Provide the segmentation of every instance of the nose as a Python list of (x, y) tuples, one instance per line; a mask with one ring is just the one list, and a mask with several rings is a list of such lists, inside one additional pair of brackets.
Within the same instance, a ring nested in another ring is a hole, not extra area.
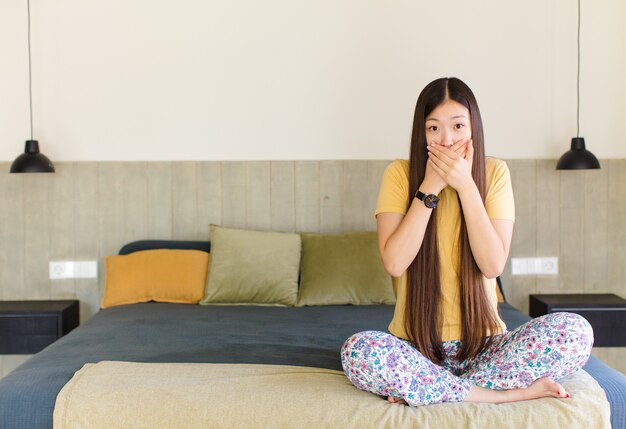
[(441, 137), (439, 144), (443, 146), (449, 147), (453, 145), (454, 143), (452, 133), (448, 132), (442, 130)]

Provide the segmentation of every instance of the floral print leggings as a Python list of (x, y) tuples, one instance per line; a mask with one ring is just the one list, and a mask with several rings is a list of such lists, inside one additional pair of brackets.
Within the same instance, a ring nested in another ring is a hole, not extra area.
[(538, 378), (545, 377), (557, 380), (578, 370), (587, 362), (593, 343), (593, 331), (588, 322), (581, 316), (571, 313), (552, 313), (532, 320), (512, 331), (494, 336), (491, 346), (473, 358), (460, 362), (455, 359), (455, 355), (460, 346), (460, 341), (443, 341), (444, 359), (442, 366), (438, 366), (425, 357), (410, 343), (387, 333), (376, 331), (367, 331), (354, 334), (343, 345), (341, 355), (343, 369), (349, 380), (360, 389), (384, 396), (390, 396), (403, 399), (411, 406), (425, 405), (435, 403), (461, 401), (466, 397), (472, 385), (500, 390), (526, 387)]

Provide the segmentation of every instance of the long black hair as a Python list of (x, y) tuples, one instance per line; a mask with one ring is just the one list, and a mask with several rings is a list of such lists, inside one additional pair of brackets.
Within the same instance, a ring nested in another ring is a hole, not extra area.
[[(435, 363), (441, 363), (444, 357), (441, 345), (441, 292), (439, 258), (437, 239), (437, 210), (435, 210), (428, 223), (420, 250), (408, 269), (407, 278), (405, 318), (405, 329), (410, 339), (421, 353)], [(467, 108), (470, 114), (474, 153), (472, 168), (472, 176), (478, 188), (484, 205), (486, 193), (486, 178), (483, 129), (481, 117), (475, 97), (469, 87), (458, 78), (441, 78), (432, 82), (425, 87), (418, 98), (415, 110), (410, 155), (409, 195), (414, 195), (424, 178), (428, 158), (425, 128), (425, 120), (432, 111), (446, 100), (454, 100)], [(499, 326), (483, 284), (483, 276), (472, 254), (466, 225), (461, 205), (460, 253), (461, 257), (460, 278), (462, 334), (461, 345), (456, 358), (462, 360), (475, 356), (486, 347), (485, 337), (491, 332), (497, 332)]]

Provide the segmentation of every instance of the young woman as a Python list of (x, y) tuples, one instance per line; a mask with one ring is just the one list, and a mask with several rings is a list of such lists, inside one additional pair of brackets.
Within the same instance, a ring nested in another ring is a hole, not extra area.
[(497, 311), (496, 281), (507, 261), (514, 225), (514, 205), (509, 172), (503, 161), (485, 157), (482, 123), (475, 97), (467, 85), (455, 78), (442, 78), (428, 84), (418, 98), (415, 111), (409, 161), (396, 160), (387, 167), (382, 181), (376, 213), (380, 252), (386, 269), (393, 278), (397, 296), (395, 311), (388, 333), (369, 331), (355, 334), (346, 341), (342, 349), (342, 364), (347, 377), (358, 388), (413, 406), (454, 401), (502, 403), (548, 396), (566, 398), (570, 395), (555, 381), (581, 368), (587, 362), (593, 343), (593, 332), (588, 322), (578, 314), (554, 313), (535, 319), (508, 333)]

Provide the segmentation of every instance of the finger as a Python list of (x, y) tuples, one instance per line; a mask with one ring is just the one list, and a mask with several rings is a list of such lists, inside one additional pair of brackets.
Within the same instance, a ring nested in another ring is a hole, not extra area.
[(464, 158), (468, 161), (472, 161), (473, 159), (474, 151), (473, 144), (473, 140), (470, 140), (467, 145)]
[(430, 146), (426, 149), (431, 153), (435, 154), (438, 158), (447, 162), (448, 163), (452, 162), (452, 161), (460, 158), (462, 156), (448, 148), (439, 146)]
[(460, 154), (465, 152), (466, 145), (467, 141), (466, 139), (462, 139), (452, 145), (450, 149), (460, 155)]
[(445, 171), (436, 163), (442, 163), (445, 167), (445, 164), (433, 157), (430, 157), (428, 161), (428, 165), (442, 178), (445, 180), (444, 176), (446, 175)]
[[(441, 179), (445, 181), (445, 173), (441, 168), (436, 165), (432, 159), (429, 159), (427, 164)], [(447, 180), (446, 183), (447, 185)]]

